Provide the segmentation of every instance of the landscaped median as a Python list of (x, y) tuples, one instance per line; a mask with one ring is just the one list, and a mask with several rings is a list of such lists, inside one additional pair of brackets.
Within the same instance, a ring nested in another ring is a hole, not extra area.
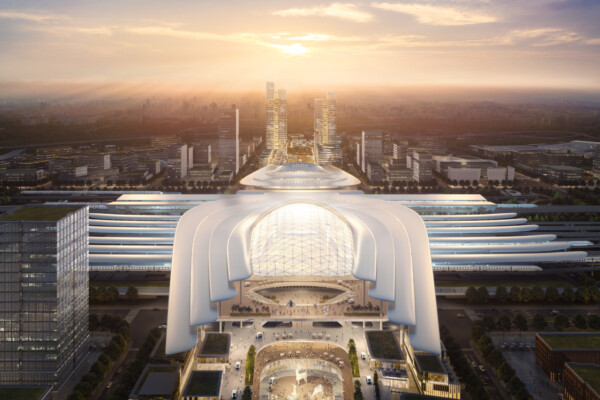
[(352, 373), (353, 377), (360, 377), (360, 376), (357, 353), (356, 349), (356, 345), (353, 339), (350, 339), (348, 343), (348, 354), (352, 369)]

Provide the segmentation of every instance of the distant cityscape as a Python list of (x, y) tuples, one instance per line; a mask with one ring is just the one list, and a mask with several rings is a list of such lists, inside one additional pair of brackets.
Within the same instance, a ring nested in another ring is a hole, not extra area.
[[(595, 108), (573, 106), (433, 103), (394, 105), (351, 99), (325, 90), (310, 100), (267, 81), (264, 96), (218, 101), (145, 99), (132, 111), (131, 101), (98, 102), (91, 113), (84, 104), (69, 106), (51, 102), (5, 101), (0, 108), (0, 131), (8, 140), (0, 150), (0, 278), (3, 313), (0, 335), (0, 398), (48, 400), (113, 399), (375, 399), (444, 398), (501, 399), (599, 399), (600, 331), (598, 272), (600, 260), (600, 138), (588, 133), (599, 120)], [(72, 143), (64, 142), (64, 131), (103, 129), (121, 125), (135, 127), (135, 134), (97, 139), (72, 135)], [(40, 143), (20, 144), (16, 132), (31, 136), (37, 131), (62, 131), (56, 138), (40, 137)], [(455, 132), (438, 132), (436, 118), (453, 121)], [(157, 124), (169, 132), (140, 132), (138, 128)], [(426, 133), (409, 132), (422, 122)], [(487, 131), (495, 123), (502, 131)]]

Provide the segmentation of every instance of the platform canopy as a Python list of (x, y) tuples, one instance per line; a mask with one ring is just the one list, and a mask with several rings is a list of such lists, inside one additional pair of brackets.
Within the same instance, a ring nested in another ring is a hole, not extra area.
[(282, 165), (272, 165), (262, 168), (243, 178), (240, 183), (244, 185), (258, 188), (271, 189), (295, 190), (337, 189), (356, 186), (360, 184), (360, 180), (348, 173), (332, 165), (321, 165), (303, 162), (296, 162)]

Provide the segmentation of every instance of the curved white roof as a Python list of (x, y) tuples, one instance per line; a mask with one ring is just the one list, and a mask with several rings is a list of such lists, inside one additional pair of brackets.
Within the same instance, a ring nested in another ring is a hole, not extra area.
[(393, 322), (410, 326), (410, 342), (415, 349), (440, 354), (440, 344), (432, 264), (426, 227), (417, 213), (402, 205), (360, 196), (343, 196), (337, 193), (323, 193), (319, 196), (303, 192), (291, 198), (283, 193), (272, 192), (259, 196), (235, 196), (229, 200), (216, 201), (193, 209), (183, 215), (175, 231), (170, 285), (166, 348), (167, 353), (176, 353), (195, 347), (197, 339), (195, 330), (185, 328), (217, 321), (218, 313), (214, 303), (236, 297), (236, 289), (230, 286), (230, 282), (246, 279), (252, 275), (254, 267), (251, 256), (251, 242), (253, 231), (261, 219), (286, 204), (307, 204), (333, 210), (351, 230), (353, 258), (351, 272), (356, 278), (376, 282), (368, 291), (372, 298), (392, 303), (388, 309), (388, 318)]
[(274, 165), (266, 166), (243, 178), (240, 183), (247, 186), (270, 189), (336, 189), (353, 186), (360, 184), (359, 180), (348, 173), (330, 165), (326, 165), (322, 166), (310, 163), (302, 162), (298, 162), (281, 165), (282, 166)]

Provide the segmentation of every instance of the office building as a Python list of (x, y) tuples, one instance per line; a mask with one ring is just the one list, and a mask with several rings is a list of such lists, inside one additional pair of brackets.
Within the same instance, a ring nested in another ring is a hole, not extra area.
[(168, 179), (184, 179), (187, 175), (188, 166), (187, 155), (188, 157), (187, 145), (176, 144), (169, 147), (167, 153), (167, 168), (168, 166), (167, 175)]
[(287, 144), (287, 106), (286, 91), (282, 89), (275, 90), (275, 84), (267, 81), (266, 88), (266, 151), (281, 150), (285, 152)]
[(412, 153), (411, 162), (413, 173), (413, 179), (419, 183), (433, 181), (432, 169), (433, 171), (433, 164), (432, 157), (431, 153), (426, 151), (420, 150), (414, 150)]
[(383, 157), (383, 139), (382, 132), (377, 130), (371, 130), (369, 131), (362, 131), (362, 142), (360, 147), (361, 153), (361, 168), (366, 174), (367, 170), (367, 164), (372, 163), (381, 164)]
[(219, 161), (218, 165), (220, 170), (227, 170), (232, 171), (233, 175), (237, 174), (239, 170), (239, 111), (235, 106), (230, 109), (223, 109), (219, 111), (218, 142)]
[(48, 385), (60, 387), (80, 364), (88, 352), (88, 207), (46, 206), (21, 207), (0, 217), (0, 285), (2, 329), (0, 333), (0, 385)]
[(600, 347), (596, 346), (600, 338), (600, 333), (579, 333), (545, 332), (535, 334), (535, 362), (552, 381), (563, 381), (565, 364), (568, 362), (600, 364)]
[(600, 400), (600, 364), (588, 364), (574, 363), (566, 362), (564, 370), (564, 395), (567, 400)]
[[(320, 98), (314, 100), (314, 127), (315, 143), (328, 145), (335, 144), (335, 139), (337, 135), (336, 126), (336, 104), (335, 93), (329, 92), (325, 99)], [(319, 138), (317, 141), (317, 135)]]

